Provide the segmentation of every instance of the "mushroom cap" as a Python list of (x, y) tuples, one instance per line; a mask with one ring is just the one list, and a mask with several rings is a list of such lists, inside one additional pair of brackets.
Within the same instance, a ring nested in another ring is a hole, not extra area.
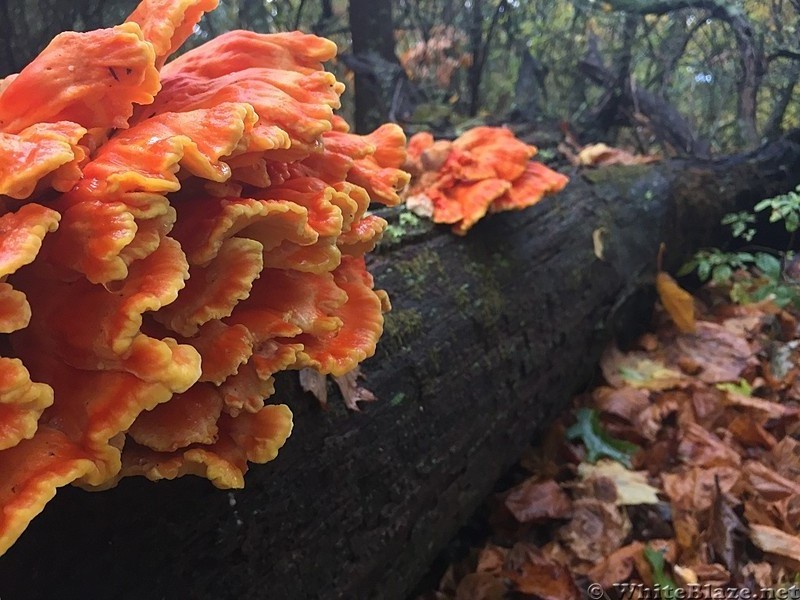
[(0, 332), (11, 355), (0, 357), (0, 554), (6, 550), (63, 484), (105, 489), (127, 475), (166, 480), (187, 474), (202, 475), (221, 488), (243, 487), (248, 464), (271, 461), (292, 431), (292, 412), (284, 405), (268, 404), (277, 371), (309, 367), (342, 376), (374, 353), (389, 303), (385, 293), (375, 289), (362, 256), (375, 246), (387, 222), (366, 212), (373, 201), (396, 205), (410, 176), (399, 168), (405, 161), (405, 136), (399, 127), (388, 124), (367, 135), (352, 135), (345, 120), (333, 114), (344, 86), (321, 68), (337, 51), (333, 42), (305, 34), (228, 33), (165, 64), (216, 0), (144, 0), (123, 26), (91, 32), (61, 34), (22, 72), (0, 82), (0, 279)]
[(430, 134), (417, 134), (411, 138), (408, 163), (415, 176), (409, 196), (415, 206), (415, 211), (422, 214), (432, 212), (433, 222), (451, 224), (454, 233), (463, 235), (487, 213), (521, 209), (536, 203), (546, 194), (561, 191), (568, 181), (566, 177), (531, 159), (536, 153), (536, 148), (517, 139), (508, 128), (482, 126), (470, 129), (453, 141), (435, 141)]

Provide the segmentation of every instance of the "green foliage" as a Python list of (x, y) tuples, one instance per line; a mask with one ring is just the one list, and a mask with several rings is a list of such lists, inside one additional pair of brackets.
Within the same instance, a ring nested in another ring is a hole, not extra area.
[[(753, 303), (770, 298), (779, 307), (789, 306), (800, 307), (800, 287), (795, 282), (787, 281), (784, 272), (784, 261), (792, 260), (792, 252), (726, 252), (716, 248), (699, 250), (678, 272), (679, 277), (695, 271), (701, 282), (711, 281), (714, 285), (726, 285), (730, 287), (729, 294), (732, 301), (742, 304)], [(755, 234), (756, 213), (769, 210), (769, 220), (772, 224), (782, 220), (787, 232), (794, 235), (800, 225), (800, 186), (794, 191), (763, 200), (756, 204), (752, 213), (744, 211), (725, 215), (721, 223), (730, 226), (733, 237), (750, 242)]]
[(716, 248), (700, 250), (686, 263), (678, 271), (678, 276), (684, 276), (696, 270), (699, 279), (703, 282), (710, 280), (717, 285), (728, 282), (736, 270), (746, 268), (755, 263), (755, 255), (747, 252), (724, 252)]
[(753, 391), (751, 384), (745, 379), (742, 377), (738, 383), (730, 382), (719, 383), (715, 386), (718, 390), (734, 393), (745, 396), (751, 396)]
[(734, 237), (743, 239), (748, 242), (752, 240), (756, 232), (752, 225), (756, 223), (756, 218), (754, 214), (744, 211), (733, 213), (729, 213), (722, 218), (722, 224), (730, 226)]
[(606, 457), (619, 462), (630, 468), (631, 464), (631, 456), (639, 449), (638, 445), (612, 437), (603, 428), (599, 420), (599, 413), (596, 409), (581, 408), (577, 413), (577, 422), (566, 431), (567, 438), (573, 441), (581, 440), (586, 448), (588, 461), (594, 463), (602, 457)]
[(754, 208), (754, 212), (761, 212), (770, 209), (770, 214), (769, 221), (772, 223), (783, 221), (787, 232), (792, 233), (796, 232), (800, 226), (800, 192), (800, 185), (794, 191), (761, 201)]
[(678, 587), (674, 581), (665, 571), (665, 563), (664, 554), (647, 544), (644, 550), (644, 556), (652, 568), (654, 584), (659, 591), (659, 598), (674, 600), (677, 596), (676, 591)]

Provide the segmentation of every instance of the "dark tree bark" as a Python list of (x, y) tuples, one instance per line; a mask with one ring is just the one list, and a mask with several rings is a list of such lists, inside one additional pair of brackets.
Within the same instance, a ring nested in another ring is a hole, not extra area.
[(472, 59), (468, 72), (469, 96), (469, 116), (476, 116), (480, 107), (481, 99), (480, 89), (487, 57), (498, 22), (501, 16), (508, 7), (508, 0), (500, 0), (494, 10), (485, 38), (483, 34), (483, 0), (472, 0), (469, 35)]
[[(296, 415), (295, 431), (274, 462), (250, 469), (245, 490), (230, 493), (213, 489), (208, 482), (192, 478), (155, 484), (142, 480), (124, 480), (115, 490), (94, 494), (71, 488), (62, 490), (0, 562), (0, 598), (16, 600), (71, 598), (130, 600), (271, 600), (405, 598), (439, 551), (492, 489), (495, 482), (594, 372), (599, 355), (616, 326), (628, 331), (630, 321), (640, 326), (649, 318), (652, 279), (659, 242), (665, 242), (671, 269), (699, 245), (714, 243), (720, 215), (793, 188), (800, 180), (800, 132), (754, 153), (717, 162), (673, 161), (654, 166), (600, 170), (575, 174), (565, 192), (523, 212), (490, 216), (463, 239), (426, 224), (407, 229), (393, 218), (392, 237), (370, 261), (378, 285), (390, 291), (394, 304), (377, 356), (364, 365), (368, 385), (381, 398), (360, 413), (348, 413), (336, 400), (326, 412), (298, 392), (293, 374), (280, 380), (278, 400), (289, 400)], [(600, 258), (593, 251), (593, 234), (604, 242)]]
[(352, 52), (359, 66), (354, 67), (355, 77), (355, 128), (357, 132), (364, 133), (371, 131), (388, 120), (391, 107), (391, 83), (387, 88), (386, 81), (393, 81), (397, 74), (390, 72), (395, 67), (400, 68), (395, 54), (394, 39), (394, 30), (391, 0), (349, 0), (349, 21), (352, 40)]
[(777, 98), (774, 103), (772, 109), (763, 129), (763, 135), (766, 140), (773, 140), (780, 136), (783, 131), (782, 126), (786, 112), (791, 102), (795, 90), (800, 79), (800, 62), (794, 61), (791, 67), (784, 86), (776, 93)]

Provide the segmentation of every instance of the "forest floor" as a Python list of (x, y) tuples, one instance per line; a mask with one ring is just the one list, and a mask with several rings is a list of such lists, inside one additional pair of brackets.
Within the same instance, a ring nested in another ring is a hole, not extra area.
[(693, 333), (681, 333), (664, 310), (657, 306), (653, 328), (625, 352), (610, 346), (602, 358), (596, 387), (576, 397), (570, 410), (562, 416), (538, 445), (533, 446), (443, 555), (434, 570), (437, 581), (421, 591), (418, 600), (498, 600), (508, 598), (538, 598), (546, 600), (641, 598), (800, 598), (800, 312), (780, 309), (769, 300), (751, 305), (733, 305), (721, 288), (705, 287), (695, 297), (696, 322)]

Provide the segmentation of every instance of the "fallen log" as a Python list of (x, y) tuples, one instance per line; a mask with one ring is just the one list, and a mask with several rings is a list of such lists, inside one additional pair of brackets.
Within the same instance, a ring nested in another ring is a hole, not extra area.
[(800, 133), (795, 133), (754, 153), (705, 164), (675, 161), (644, 167), (612, 168), (576, 174), (565, 191), (525, 211), (490, 216), (462, 239), (443, 229), (388, 211), (393, 223), (371, 266), (379, 286), (389, 291), (394, 304), (378, 354), (364, 365), (368, 386), (381, 400), (350, 413), (334, 400), (326, 411), (298, 389), (295, 376), (279, 380), (278, 399), (289, 401), (296, 415), (295, 431), (275, 462), (251, 468), (244, 491), (224, 492), (194, 478), (155, 484), (139, 479), (124, 480), (116, 489), (95, 495), (73, 488), (62, 490), (0, 562), (0, 599), (7, 600), (74, 598), (238, 600), (405, 598), (441, 549), (535, 436), (593, 374), (599, 354), (614, 332), (614, 324), (645, 321), (650, 309), (652, 275), (659, 242), (665, 241), (673, 267), (698, 246), (715, 242), (720, 215), (792, 188), (800, 182)]

